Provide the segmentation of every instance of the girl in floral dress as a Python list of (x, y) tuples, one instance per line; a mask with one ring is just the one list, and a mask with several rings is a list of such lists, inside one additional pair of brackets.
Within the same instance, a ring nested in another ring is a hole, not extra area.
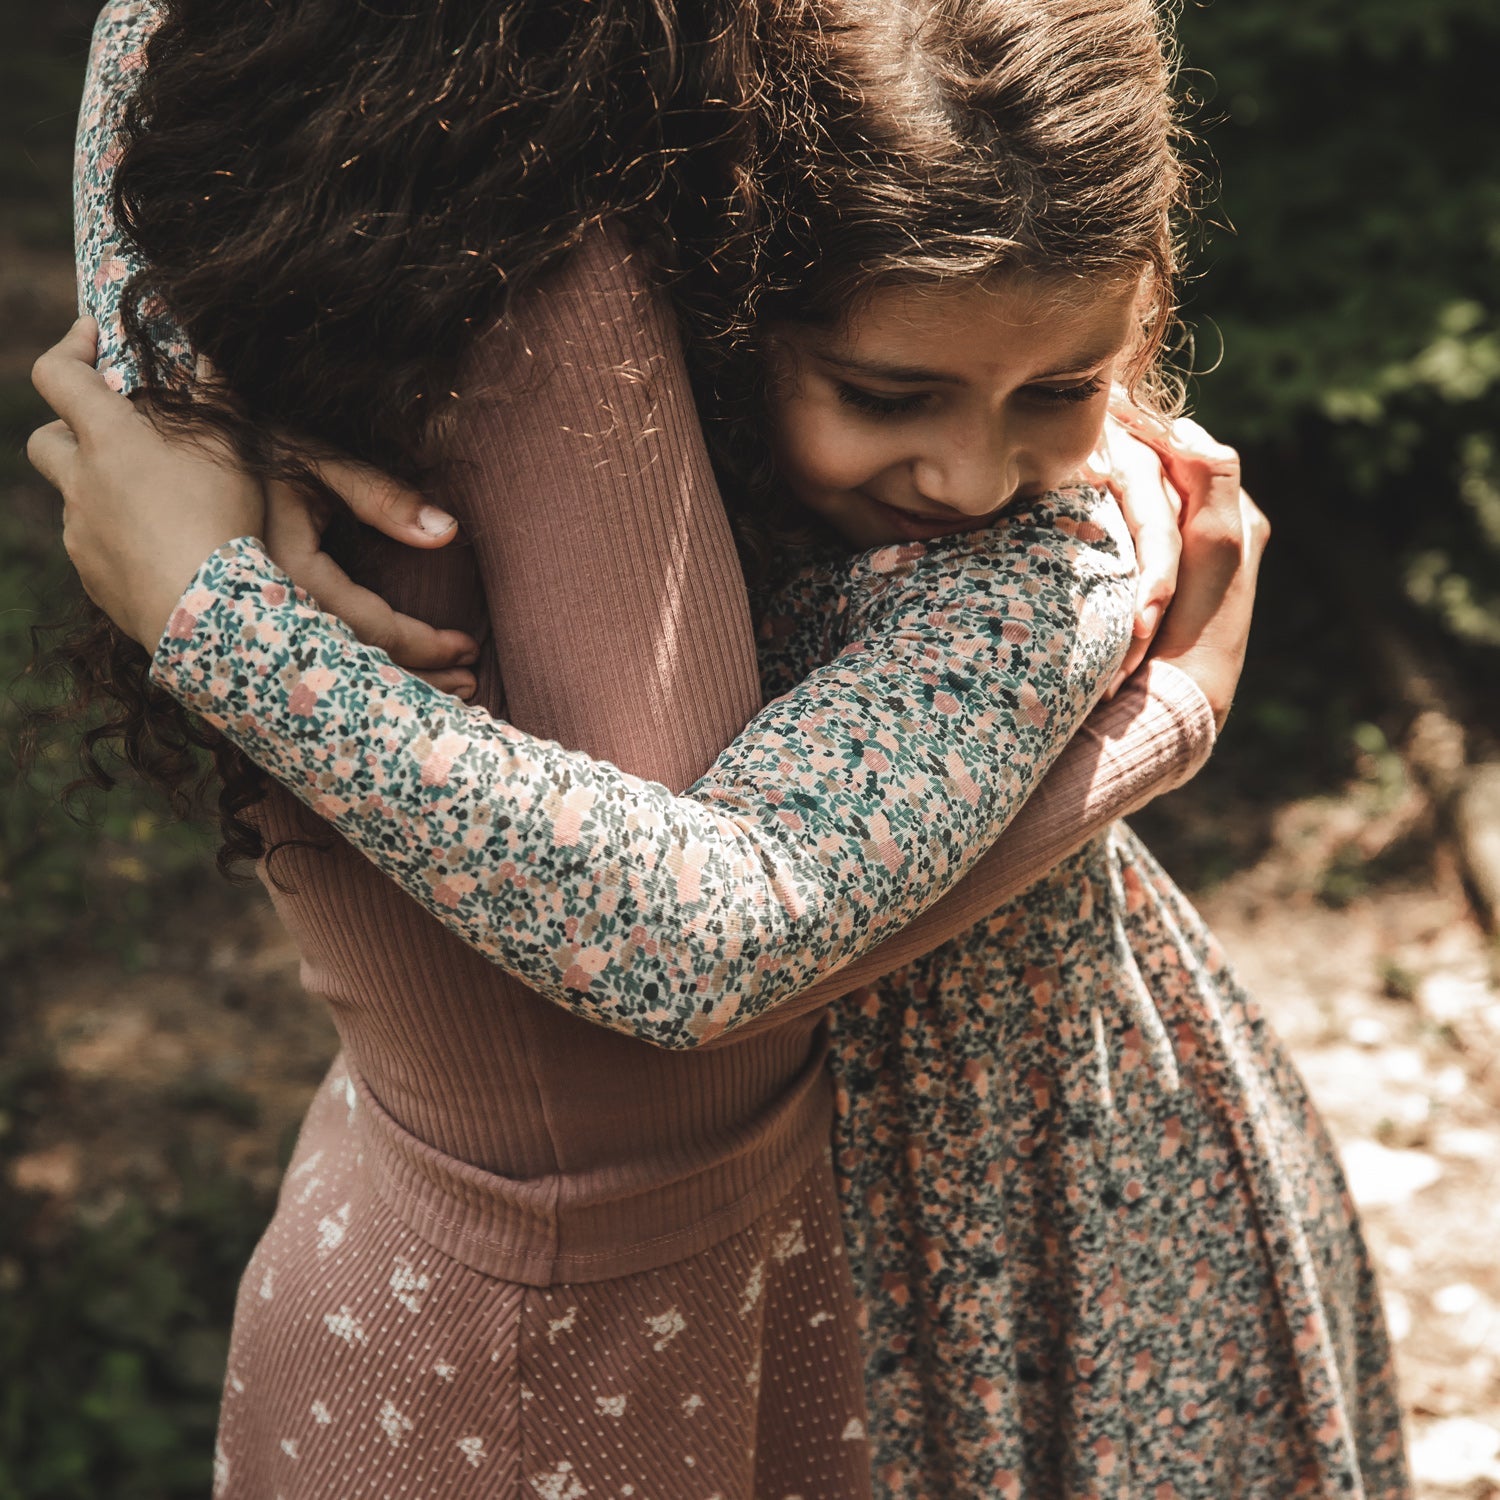
[[(166, 628), (150, 617), (157, 680), (245, 747), (467, 941), (564, 1006), (664, 1046), (692, 1047), (751, 1021), (905, 922), (984, 848), (1109, 679), (1129, 631), (1129, 551), (1106, 499), (1066, 485), (1097, 438), (1110, 383), (1140, 347), (1142, 287), (1164, 296), (1164, 143), (1153, 163), (1159, 196), (1140, 210), (1155, 229), (1069, 259), (1020, 200), (989, 261), (937, 285), (942, 225), (911, 235), (927, 258), (790, 289), (770, 313), (768, 387), (780, 485), (859, 555), (815, 555), (762, 601), (764, 676), (777, 698), (685, 799), (455, 707), (320, 616), (243, 536), (204, 562)], [(1369, 1272), (1333, 1154), (1294, 1074), (1182, 898), (1124, 829), (1114, 827), (990, 919), (841, 1007), (835, 1049), (846, 1231), (869, 1326), (868, 1370), (880, 1482), (891, 1494), (1402, 1494), (1405, 1481), (1389, 1365)], [(957, 9), (904, 38), (910, 83), (938, 120), (952, 121), (960, 85), (919, 65), (938, 55), (1003, 90), (984, 61), (999, 24), (976, 5), (969, 34)], [(803, 224), (819, 228), (815, 177)], [(849, 154), (830, 150), (825, 170), (848, 171)], [(883, 122), (858, 121), (879, 150)], [(999, 107), (975, 89), (972, 114)], [(1069, 98), (1078, 120), (1099, 100)]]

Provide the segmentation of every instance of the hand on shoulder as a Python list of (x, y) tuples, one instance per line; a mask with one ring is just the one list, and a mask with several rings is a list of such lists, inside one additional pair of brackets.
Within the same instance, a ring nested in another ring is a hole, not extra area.
[[(63, 540), (87, 593), (123, 632), (153, 652), (182, 594), (207, 558), (224, 543), (246, 535), (261, 539), (271, 559), (367, 643), (388, 651), (394, 661), (463, 698), (473, 695), (476, 642), (460, 632), (436, 629), (399, 612), (348, 578), (320, 544), (332, 508), (277, 480), (267, 484), (244, 470), (221, 438), (208, 430), (154, 420), (149, 407), (117, 394), (94, 368), (98, 328), (85, 317), (35, 363), (32, 380), (60, 419), (34, 433), (27, 448), (32, 463), (63, 495)], [(456, 522), (405, 486), (363, 464), (339, 457), (305, 455), (302, 464), (314, 481), (365, 523), (415, 548), (442, 547), (456, 535)]]
[(1206, 695), (1220, 729), (1226, 720), (1243, 666), (1248, 641), (1259, 569), (1271, 530), (1266, 516), (1242, 488), (1239, 453), (1216, 440), (1192, 419), (1180, 418), (1168, 425), (1141, 418), (1134, 430), (1158, 455), (1165, 475), (1182, 499), (1181, 546), (1175, 592), (1151, 647), (1151, 657), (1172, 663), (1192, 678)]

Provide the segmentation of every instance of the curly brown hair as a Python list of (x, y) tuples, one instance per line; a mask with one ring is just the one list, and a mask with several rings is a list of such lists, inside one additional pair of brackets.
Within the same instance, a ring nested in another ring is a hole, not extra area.
[[(763, 436), (758, 331), (779, 320), (829, 322), (877, 285), (1033, 270), (1088, 279), (1147, 269), (1151, 291), (1135, 372), (1151, 369), (1170, 316), (1175, 256), (1172, 219), (1184, 196), (1163, 27), (1152, 0), (709, 0), (678, 13), (671, 0), (426, 0), (414, 10), (403, 0), (165, 0), (139, 89), (128, 106), (115, 192), (119, 222), (149, 265), (127, 288), (125, 323), (155, 401), (169, 414), (217, 423), (253, 469), (283, 473), (287, 462), (264, 434), (289, 431), (418, 482), (435, 464), (460, 362), (474, 338), (604, 216), (624, 217), (675, 300), (705, 424), (749, 566), (761, 564), (793, 520), (780, 506)], [(189, 747), (209, 745), (221, 779), (222, 862), (263, 853), (259, 832), (242, 814), (263, 794), (265, 775), (148, 686), (141, 652), (97, 620), (64, 647), (84, 703), (105, 702), (113, 715), (85, 738), (85, 756), (117, 739), (131, 764), (170, 790), (182, 787)], [(185, 387), (147, 336), (160, 307), (213, 359), (236, 402)]]
[[(117, 222), (146, 265), (126, 286), (122, 315), (146, 396), (165, 420), (212, 423), (252, 471), (306, 481), (306, 471), (275, 434), (354, 455), (417, 483), (433, 469), (460, 364), (472, 340), (603, 217), (626, 217), (662, 267), (671, 265), (675, 240), (664, 228), (679, 197), (696, 232), (745, 219), (727, 199), (754, 196), (731, 169), (754, 145), (744, 126), (756, 91), (757, 11), (731, 0), (695, 4), (689, 36), (667, 0), (368, 0), (163, 1), (137, 87), (125, 105), (113, 191)], [(103, 714), (81, 742), (86, 780), (108, 787), (118, 757), (178, 802), (220, 785), (221, 868), (266, 852), (258, 827), (244, 816), (269, 786), (264, 772), (148, 682), (146, 654), (89, 605), (51, 656), (74, 683), (63, 714)], [(150, 335), (165, 313), (215, 364), (232, 399), (189, 383)]]

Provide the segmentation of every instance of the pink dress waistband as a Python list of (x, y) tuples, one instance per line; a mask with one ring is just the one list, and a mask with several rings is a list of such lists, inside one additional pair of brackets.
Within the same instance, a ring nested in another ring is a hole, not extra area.
[(352, 1066), (349, 1070), (362, 1171), (399, 1221), (435, 1249), (482, 1274), (530, 1286), (599, 1281), (660, 1267), (699, 1253), (751, 1224), (793, 1188), (820, 1156), (829, 1159), (832, 1106), (824, 1040), (791, 1085), (750, 1124), (720, 1139), (686, 1142), (670, 1159), (574, 1174), (562, 1172), (526, 1179), (504, 1177), (445, 1154), (408, 1132), (381, 1105)]

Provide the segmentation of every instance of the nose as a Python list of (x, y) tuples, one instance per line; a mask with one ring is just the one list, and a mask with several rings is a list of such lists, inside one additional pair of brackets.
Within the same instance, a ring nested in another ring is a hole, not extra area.
[(1020, 486), (1019, 452), (1008, 436), (1004, 420), (992, 413), (983, 419), (948, 425), (933, 437), (939, 440), (912, 458), (911, 471), (914, 487), (922, 498), (965, 515), (982, 517), (1003, 506)]

